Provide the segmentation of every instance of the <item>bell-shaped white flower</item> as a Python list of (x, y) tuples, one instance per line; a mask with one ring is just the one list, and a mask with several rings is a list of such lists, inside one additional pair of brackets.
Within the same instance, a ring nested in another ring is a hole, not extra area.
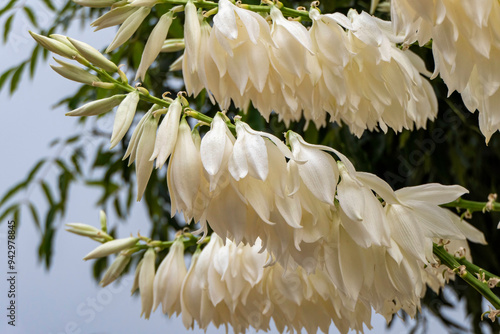
[(156, 168), (161, 168), (174, 150), (175, 144), (177, 138), (179, 125), (180, 116), (182, 111), (182, 106), (180, 100), (176, 98), (170, 105), (165, 116), (160, 124), (154, 146), (154, 150), (150, 159), (152, 160), (156, 159)]
[(127, 132), (130, 127), (132, 123), (140, 97), (138, 91), (133, 91), (127, 95), (123, 101), (119, 105), (116, 112), (114, 121), (112, 134), (111, 139), (111, 144), (110, 148), (115, 147), (123, 138)]
[(136, 165), (136, 172), (138, 189), (137, 196), (137, 202), (141, 199), (153, 170), (154, 162), (150, 160), (151, 155), (155, 147), (156, 133), (159, 118), (154, 116), (153, 111), (159, 107), (153, 105), (152, 109), (145, 114), (137, 126), (133, 133), (127, 150), (123, 159), (125, 159), (130, 156), (129, 161), (129, 165), (135, 161)]
[(146, 43), (142, 56), (141, 61), (138, 68), (135, 80), (139, 79), (143, 80), (146, 72), (161, 51), (169, 29), (173, 19), (173, 12), (170, 11), (162, 15), (152, 31)]
[(409, 44), (417, 41), (422, 46), (432, 39), (432, 47), (435, 64), (435, 68), (433, 78), (439, 74), (448, 87), (449, 94), (456, 90), (460, 93), (467, 108), (472, 112), (479, 110), (480, 129), (488, 142), (493, 133), (500, 129), (500, 117), (496, 107), (500, 98), (500, 69), (496, 60), (500, 55), (500, 23), (500, 2), (491, 0), (485, 0), (480, 2), (462, 1), (458, 3), (452, 0), (432, 1), (423, 2), (415, 0), (393, 0), (391, 4), (391, 14), (394, 31), (402, 35), (406, 38), (405, 42)]
[(339, 176), (337, 165), (334, 159), (328, 154), (324, 152), (315, 145), (309, 144), (303, 140), (301, 136), (291, 131), (287, 133), (287, 138), (292, 150), (294, 158), (304, 163), (298, 163), (298, 168), (299, 174), (304, 183), (311, 192), (320, 200), (334, 206), (334, 201), (337, 183)]
[(160, 303), (162, 304), (162, 312), (171, 316), (174, 314), (179, 314), (181, 311), (180, 294), (182, 285), (187, 272), (184, 257), (184, 244), (182, 238), (178, 238), (174, 242), (167, 255), (163, 260), (158, 268), (154, 281), (154, 303), (153, 310), (156, 310)]
[(227, 165), (233, 149), (234, 138), (221, 115), (222, 114), (217, 114), (214, 118), (211, 124), (211, 128), (202, 139), (200, 149), (201, 159), (204, 169), (208, 173), (210, 181), (210, 190), (213, 191), (217, 185), (217, 183), (222, 175), (227, 171)]
[(155, 269), (155, 258), (156, 256), (154, 248), (148, 248), (144, 256), (142, 264), (140, 269), (139, 276), (139, 287), (141, 298), (141, 306), (142, 304), (141, 316), (144, 315), (145, 319), (149, 319), (153, 305), (154, 299), (154, 291)]
[(181, 119), (178, 135), (173, 153), (168, 167), (167, 176), (167, 183), (170, 194), (172, 209), (171, 207), (172, 217), (177, 212), (182, 212), (187, 223), (192, 219), (194, 214), (193, 210), (196, 204), (197, 196), (200, 186), (202, 175), (202, 164), (199, 151), (195, 144), (191, 135), (191, 128), (185, 119)]
[(265, 141), (260, 135), (253, 133), (249, 126), (242, 122), (236, 120), (236, 128), (237, 138), (234, 144), (233, 151), (228, 163), (229, 171), (236, 181), (249, 175), (257, 179), (266, 180), (269, 173), (268, 158)]

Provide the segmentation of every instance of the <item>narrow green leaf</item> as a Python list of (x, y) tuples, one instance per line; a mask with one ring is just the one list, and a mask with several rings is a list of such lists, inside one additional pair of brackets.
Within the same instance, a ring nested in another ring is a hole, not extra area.
[(43, 165), (45, 163), (45, 159), (41, 159), (41, 160), (36, 163), (36, 164), (29, 173), (27, 178), (25, 182), (26, 182), (27, 185), (33, 178), (38, 171)]
[(12, 26), (12, 22), (15, 14), (11, 14), (7, 19), (4, 25), (3, 40), (4, 44), (6, 42)]
[(54, 206), (54, 199), (52, 193), (48, 184), (44, 181), (42, 181), (41, 186), (45, 195), (50, 206)]
[(0, 207), (6, 202), (19, 191), (25, 187), (27, 183), (26, 181), (23, 181), (10, 188), (0, 201)]
[(3, 73), (0, 77), (0, 91), (9, 76), (16, 68), (17, 67), (12, 67)]
[(36, 27), (38, 27), (38, 24), (37, 19), (31, 8), (28, 6), (24, 6), (23, 9), (26, 15), (32, 24)]
[(35, 225), (36, 225), (38, 230), (41, 231), (41, 227), (40, 222), (39, 215), (37, 211), (35, 205), (34, 207), (33, 203), (29, 203), (29, 208), (32, 215), (32, 217), (34, 221)]
[(124, 216), (120, 201), (118, 196), (116, 196), (113, 202), (113, 203), (115, 210), (115, 211), (119, 218), (123, 219), (124, 217)]
[(11, 94), (17, 89), (22, 72), (26, 64), (26, 62), (23, 62), (14, 73), (11, 80), (10, 87), (10, 92)]
[(33, 78), (35, 73), (36, 67), (38, 61), (38, 57), (40, 49), (39, 45), (37, 43), (37, 45), (33, 50), (30, 60), (30, 78)]
[(65, 142), (67, 144), (75, 142), (80, 138), (80, 135), (77, 135), (73, 136), (67, 139)]
[(2, 15), (13, 7), (17, 0), (11, 0), (7, 5), (0, 10), (0, 16)]
[(2, 222), (8, 215), (16, 210), (19, 206), (19, 205), (20, 204), (16, 203), (7, 208), (0, 216), (0, 222)]
[(45, 4), (50, 10), (55, 11), (56, 9), (54, 5), (53, 5), (51, 0), (42, 0)]

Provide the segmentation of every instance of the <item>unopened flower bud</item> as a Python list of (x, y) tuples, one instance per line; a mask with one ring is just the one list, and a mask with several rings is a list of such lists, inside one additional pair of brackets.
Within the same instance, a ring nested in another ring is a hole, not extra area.
[(149, 13), (151, 9), (148, 7), (140, 7), (139, 9), (128, 17), (127, 18), (120, 27), (115, 37), (111, 43), (106, 50), (106, 54), (112, 51), (120, 46), (131, 37), (146, 17)]
[(116, 88), (116, 85), (113, 83), (97, 81), (96, 81), (92, 83), (92, 86), (95, 87), (105, 89), (112, 89)]
[(156, 4), (160, 2), (159, 0), (133, 0), (130, 4), (130, 6), (139, 7), (152, 7)]
[(130, 255), (127, 255), (119, 254), (108, 269), (106, 271), (100, 283), (101, 286), (104, 287), (116, 280), (118, 278), (125, 268), (130, 261)]
[(161, 16), (158, 22), (155, 26), (148, 39), (144, 49), (139, 67), (135, 79), (139, 79), (144, 80), (144, 77), (147, 70), (151, 65), (161, 51), (164, 42), (166, 38), (171, 24), (173, 19), (173, 13), (169, 11), (165, 14)]
[(60, 67), (50, 65), (52, 69), (62, 76), (70, 80), (90, 85), (93, 85), (94, 82), (98, 82), (101, 80), (96, 76), (91, 74), (85, 70), (79, 67), (74, 65), (54, 58), (57, 63), (61, 65)]
[(125, 6), (121, 6), (113, 9), (100, 17), (90, 24), (91, 26), (96, 27), (96, 31), (123, 23), (128, 17), (138, 10), (138, 8), (132, 7), (127, 5)]
[(107, 218), (106, 214), (104, 210), (100, 210), (99, 214), (100, 220), (101, 230), (107, 233)]
[(111, 72), (115, 72), (119, 69), (115, 64), (102, 55), (99, 51), (88, 44), (77, 40), (72, 39), (68, 37), (69, 42), (74, 46), (83, 57), (91, 63), (107, 71)]
[(79, 223), (69, 223), (65, 225), (69, 228), (65, 229), (69, 232), (94, 239), (112, 240), (112, 237), (110, 236), (105, 232), (96, 228), (93, 226), (85, 224)]
[(111, 97), (91, 102), (84, 105), (72, 111), (65, 114), (67, 116), (93, 116), (108, 112), (121, 103), (121, 101), (127, 96), (123, 94), (115, 95)]
[(71, 59), (79, 54), (74, 50), (65, 44), (55, 39), (40, 35), (29, 31), (30, 35), (34, 38), (36, 42), (44, 48), (61, 56)]
[(71, 0), (75, 3), (81, 6), (96, 8), (103, 8), (112, 6), (118, 0)]
[(129, 238), (118, 239), (107, 242), (99, 246), (92, 251), (84, 257), (84, 260), (94, 259), (107, 256), (121, 251), (125, 249), (129, 248), (135, 245), (139, 239), (134, 237), (127, 237)]
[(170, 71), (178, 71), (182, 70), (183, 56), (185, 55), (182, 55), (178, 58), (170, 65), (169, 70)]
[(169, 39), (165, 41), (164, 42), (162, 48), (161, 47), (161, 52), (175, 52), (183, 50), (185, 47), (184, 39), (180, 38), (176, 39)]
[(153, 305), (154, 299), (154, 289), (155, 267), (155, 251), (153, 248), (149, 248), (146, 252), (144, 256), (143, 261), (139, 275), (139, 288), (141, 296), (141, 302), (142, 306), (141, 317), (144, 313), (145, 318), (149, 319)]

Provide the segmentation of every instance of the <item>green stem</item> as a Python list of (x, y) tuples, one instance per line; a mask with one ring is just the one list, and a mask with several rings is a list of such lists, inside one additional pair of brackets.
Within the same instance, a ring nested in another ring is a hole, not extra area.
[(479, 274), (481, 277), (484, 273), (484, 277), (486, 281), (492, 278), (500, 279), (500, 277), (487, 271), (472, 263), (467, 260), (463, 257), (455, 259), (461, 264), (466, 266), (468, 270), (472, 272), (474, 275)]
[[(466, 200), (465, 200), (461, 198), (449, 203), (441, 205), (441, 206), (445, 207), (449, 207), (467, 209), (472, 213), (472, 212), (483, 211), (486, 207), (488, 203), (489, 202), (481, 202)], [(493, 202), (491, 207), (491, 211), (500, 211), (500, 203), (494, 202)]]
[[(281, 7), (280, 10), (285, 16), (298, 17), (305, 20), (310, 21), (309, 14), (307, 11), (302, 11), (286, 7)], [(252, 5), (244, 4), (240, 7), (256, 12), (262, 12), (269, 13), (272, 7), (267, 5)], [(209, 9), (218, 8), (218, 3), (213, 2), (209, 1), (192, 1), (194, 5), (199, 8)], [(187, 4), (188, 0), (162, 0), (162, 4), (183, 5)]]
[(500, 309), (500, 298), (493, 293), (486, 283), (483, 282), (476, 278), (468, 269), (467, 266), (465, 272), (460, 273), (460, 269), (459, 269), (462, 265), (456, 258), (451, 255), (445, 250), (443, 246), (438, 246), (437, 244), (433, 244), (433, 250), (434, 254), (438, 257), (441, 263), (445, 265), (454, 271), (466, 282), (476, 290), (488, 300), (496, 309)]

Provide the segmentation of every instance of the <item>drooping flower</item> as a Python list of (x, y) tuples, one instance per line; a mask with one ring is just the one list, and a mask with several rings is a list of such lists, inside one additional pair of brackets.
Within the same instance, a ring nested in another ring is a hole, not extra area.
[(479, 125), (487, 144), (493, 133), (500, 129), (500, 115), (497, 109), (500, 98), (500, 67), (497, 60), (500, 56), (500, 2), (492, 0), (485, 0), (480, 2), (444, 0), (434, 0), (426, 1), (424, 6), (420, 0), (392, 0), (391, 5), (391, 14), (394, 31), (406, 37), (405, 43), (412, 43), (416, 41), (421, 45), (427, 44), (432, 38), (432, 47), (435, 63), (434, 78), (439, 74), (448, 87), (449, 94), (456, 90), (460, 93), (467, 108), (472, 112), (479, 109)]
[(140, 97), (138, 91), (130, 92), (120, 104), (117, 109), (115, 116), (111, 138), (111, 144), (110, 148), (115, 147), (123, 138), (129, 129), (132, 123)]
[(136, 127), (130, 140), (127, 150), (123, 159), (129, 158), (129, 167), (135, 160), (138, 190), (137, 195), (137, 202), (141, 199), (146, 187), (152, 172), (154, 163), (150, 158), (153, 151), (156, 137), (156, 131), (158, 123), (158, 117), (155, 117), (153, 112), (161, 107), (154, 105), (143, 117)]
[(182, 284), (187, 272), (184, 257), (184, 244), (182, 238), (178, 238), (174, 242), (167, 255), (163, 260), (158, 268), (154, 281), (154, 296), (153, 311), (162, 303), (162, 312), (171, 316), (174, 314), (178, 314), (181, 312), (180, 295)]
[(170, 105), (165, 116), (160, 124), (154, 146), (154, 149), (152, 154), (150, 160), (156, 159), (156, 168), (161, 168), (174, 150), (178, 132), (180, 116), (182, 111), (182, 106), (180, 101), (176, 98)]

